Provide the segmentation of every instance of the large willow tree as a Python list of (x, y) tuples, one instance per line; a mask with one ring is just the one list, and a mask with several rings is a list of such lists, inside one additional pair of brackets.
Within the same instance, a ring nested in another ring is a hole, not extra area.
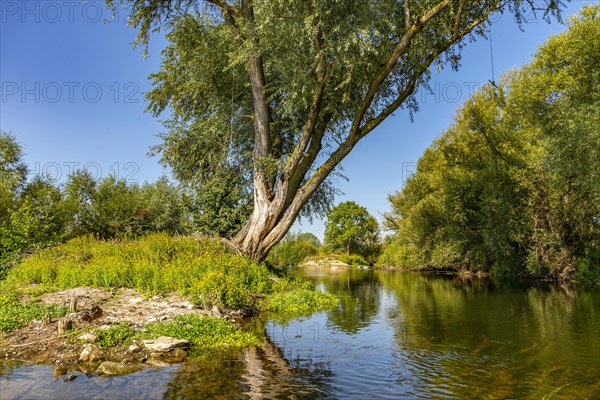
[[(228, 240), (232, 246), (258, 260), (264, 259), (272, 247), (281, 240), (302, 210), (327, 205), (327, 180), (356, 144), (399, 108), (417, 109), (415, 88), (428, 82), (431, 65), (458, 67), (462, 47), (469, 38), (484, 35), (491, 13), (511, 12), (519, 23), (525, 13), (538, 12), (547, 17), (558, 14), (560, 1), (504, 0), (500, 1), (434, 0), (415, 1), (403, 0), (234, 0), (124, 0), (130, 13), (130, 23), (140, 31), (136, 43), (145, 45), (154, 29), (167, 28), (170, 43), (164, 52), (161, 71), (153, 75), (154, 88), (148, 94), (149, 108), (156, 116), (169, 108), (171, 112), (162, 144), (156, 149), (178, 178), (196, 185), (214, 185), (234, 175), (251, 181), (252, 208), (243, 227)], [(119, 0), (107, 0), (109, 6), (117, 8)], [(321, 200), (310, 202), (315, 193), (320, 194)]]

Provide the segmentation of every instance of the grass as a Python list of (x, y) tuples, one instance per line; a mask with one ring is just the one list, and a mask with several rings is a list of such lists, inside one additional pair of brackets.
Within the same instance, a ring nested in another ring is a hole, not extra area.
[(94, 329), (93, 331), (96, 336), (96, 343), (99, 347), (104, 348), (108, 348), (117, 346), (123, 344), (129, 343), (136, 334), (136, 331), (128, 324), (123, 322), (119, 324), (111, 326), (107, 329)]
[(201, 350), (208, 350), (240, 348), (252, 345), (258, 345), (262, 339), (261, 334), (254, 332), (243, 332), (233, 323), (225, 319), (213, 318), (196, 314), (178, 315), (171, 321), (150, 323), (140, 330), (136, 330), (127, 323), (123, 322), (105, 329), (93, 329), (92, 331), (96, 336), (95, 343), (101, 348), (110, 348), (130, 344), (132, 341), (167, 336), (190, 341), (196, 351)]
[(137, 338), (153, 338), (163, 336), (168, 336), (180, 339), (189, 340), (197, 349), (208, 350), (238, 348), (259, 344), (262, 338), (256, 334), (240, 331), (235, 324), (225, 319), (212, 318), (200, 315), (192, 314), (176, 316), (173, 321), (152, 323), (146, 326), (146, 331), (139, 334)]
[(135, 288), (149, 295), (174, 291), (190, 297), (197, 304), (207, 307), (216, 305), (222, 308), (237, 309), (256, 306), (256, 295), (269, 293), (271, 284), (270, 275), (267, 268), (244, 257), (229, 253), (219, 241), (186, 237), (171, 237), (161, 234), (154, 234), (141, 239), (107, 242), (87, 237), (74, 239), (62, 245), (42, 251), (26, 259), (8, 274), (8, 279), (17, 284), (40, 284), (43, 292), (83, 286), (110, 288), (117, 287)]
[[(47, 292), (82, 286), (109, 288), (128, 287), (149, 295), (176, 291), (207, 309), (215, 305), (222, 309), (236, 310), (244, 308), (257, 311), (262, 308), (289, 318), (336, 306), (338, 300), (332, 295), (315, 291), (312, 282), (273, 277), (266, 266), (239, 255), (231, 254), (218, 240), (189, 237), (172, 237), (162, 234), (154, 234), (142, 238), (119, 241), (99, 241), (89, 237), (78, 238), (61, 245), (41, 251), (25, 259), (8, 273), (7, 279), (1, 282), (0, 310), (0, 330), (9, 331), (48, 314), (55, 317), (67, 314), (66, 307), (45, 306), (34, 303), (18, 303), (19, 292), (37, 295)], [(177, 316), (173, 321), (147, 324), (142, 332), (138, 332), (126, 324), (115, 325), (105, 330), (95, 330), (99, 347), (113, 347), (135, 339), (168, 336), (190, 340), (197, 348), (208, 349), (235, 348), (258, 344), (263, 333), (242, 332), (235, 324), (223, 319), (210, 318), (198, 315)]]

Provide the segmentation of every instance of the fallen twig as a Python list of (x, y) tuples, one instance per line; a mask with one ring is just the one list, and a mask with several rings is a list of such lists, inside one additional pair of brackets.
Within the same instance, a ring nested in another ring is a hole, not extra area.
[(18, 347), (24, 347), (26, 346), (44, 342), (62, 338), (63, 337), (67, 336), (67, 334), (63, 334), (55, 337), (43, 339), (31, 342), (20, 344), (13, 345), (9, 345), (9, 347), (15, 348)]

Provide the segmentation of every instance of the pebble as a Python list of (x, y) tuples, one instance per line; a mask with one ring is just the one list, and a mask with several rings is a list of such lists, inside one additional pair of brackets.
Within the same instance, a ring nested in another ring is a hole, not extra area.
[(79, 337), (80, 340), (82, 340), (90, 342), (95, 342), (98, 336), (91, 332), (87, 332), (85, 333), (84, 333), (80, 336)]

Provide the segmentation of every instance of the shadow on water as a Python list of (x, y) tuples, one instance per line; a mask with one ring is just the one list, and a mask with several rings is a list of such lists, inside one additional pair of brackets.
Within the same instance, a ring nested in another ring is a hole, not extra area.
[(565, 398), (600, 399), (600, 293), (580, 291), (546, 283), (510, 283), (445, 275), (359, 270), (319, 270), (295, 271), (315, 281), (317, 288), (339, 295), (341, 302), (336, 309), (285, 322), (252, 320), (248, 329), (266, 330), (267, 339), (261, 346), (227, 355), (207, 355), (178, 366), (146, 370), (125, 377), (109, 378), (81, 375), (70, 383), (62, 377), (54, 377), (52, 368), (4, 364), (0, 370), (1, 398), (73, 398), (155, 398), (178, 399), (219, 398), (364, 398), (366, 392), (372, 398)]

